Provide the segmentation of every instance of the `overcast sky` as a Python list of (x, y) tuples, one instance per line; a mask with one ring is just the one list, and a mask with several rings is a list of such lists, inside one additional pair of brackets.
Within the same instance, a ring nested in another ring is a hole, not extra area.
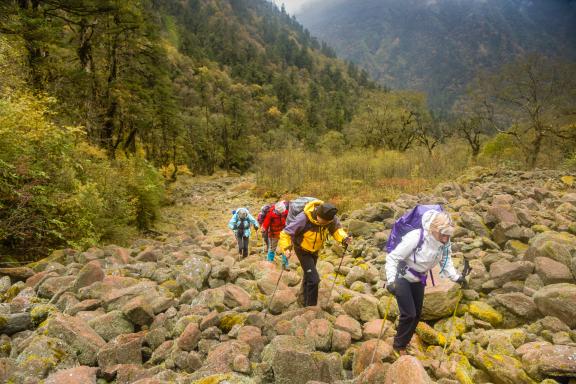
[(274, 2), (279, 6), (280, 6), (284, 3), (286, 10), (289, 14), (293, 14), (297, 13), (304, 4), (311, 2), (315, 0), (271, 0)]

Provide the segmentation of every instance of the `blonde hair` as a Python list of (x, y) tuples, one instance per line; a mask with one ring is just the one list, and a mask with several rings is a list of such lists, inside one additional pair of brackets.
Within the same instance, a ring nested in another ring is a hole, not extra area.
[(443, 212), (438, 212), (433, 219), (430, 225), (430, 232), (437, 232), (441, 234), (446, 235), (452, 236), (454, 232), (454, 226), (450, 217), (447, 213)]

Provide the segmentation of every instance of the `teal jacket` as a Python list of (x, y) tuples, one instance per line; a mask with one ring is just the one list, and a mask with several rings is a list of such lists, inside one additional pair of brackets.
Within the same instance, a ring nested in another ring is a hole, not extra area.
[[(238, 238), (239, 231), (244, 237), (250, 237), (251, 233), (250, 226), (253, 225), (255, 229), (259, 228), (257, 221), (254, 218), (248, 211), (246, 208), (239, 208), (234, 214), (228, 223), (228, 227), (235, 232)], [(238, 217), (238, 211), (245, 209), (247, 213), (247, 217), (243, 220)]]

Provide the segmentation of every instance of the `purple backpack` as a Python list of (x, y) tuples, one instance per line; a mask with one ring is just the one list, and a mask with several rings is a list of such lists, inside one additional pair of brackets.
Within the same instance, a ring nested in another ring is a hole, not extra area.
[[(442, 205), (417, 205), (395, 222), (393, 226), (389, 237), (386, 244), (386, 251), (389, 253), (395, 249), (401, 241), (403, 236), (413, 230), (420, 229), (420, 235), (418, 243), (413, 253), (414, 261), (415, 263), (416, 252), (421, 246), (423, 242), (423, 237), (424, 231), (422, 225), (422, 218), (425, 212), (432, 210), (440, 212), (444, 211)], [(434, 281), (432, 276), (432, 281), (434, 286)]]

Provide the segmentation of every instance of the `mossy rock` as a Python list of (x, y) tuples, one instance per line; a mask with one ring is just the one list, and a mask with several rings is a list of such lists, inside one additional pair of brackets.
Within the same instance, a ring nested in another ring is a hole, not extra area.
[(177, 280), (168, 280), (159, 285), (161, 286), (160, 287), (167, 289), (168, 291), (174, 295), (174, 297), (179, 297), (182, 293), (183, 292), (182, 287), (175, 281)]
[(24, 289), (25, 285), (23, 282), (18, 282), (14, 284), (2, 295), (2, 301), (7, 302), (9, 302), (15, 297)]
[(440, 319), (434, 326), (435, 330), (444, 334), (448, 337), (452, 339), (460, 336), (466, 332), (466, 322), (463, 318), (457, 317), (449, 317), (451, 318)]
[(484, 302), (478, 301), (474, 301), (469, 304), (469, 312), (476, 318), (490, 323), (491, 325), (496, 326), (503, 322), (503, 316), (498, 311), (488, 304)]
[(352, 299), (354, 296), (353, 294), (346, 292), (345, 292), (340, 295), (340, 303), (344, 303)]
[(350, 287), (350, 289), (356, 292), (363, 293), (365, 293), (365, 287), (366, 289), (365, 283), (364, 283), (360, 281), (355, 281)]
[(446, 336), (440, 332), (439, 332), (426, 323), (424, 322), (419, 322), (416, 329), (416, 332), (425, 343), (433, 345), (438, 345), (443, 346), (446, 344), (447, 340)]
[(538, 224), (536, 224), (531, 226), (532, 231), (533, 231), (536, 233), (541, 233), (550, 231), (552, 230), (548, 227), (544, 225)]
[(235, 313), (230, 313), (228, 314), (224, 314), (220, 320), (218, 327), (224, 332), (227, 333), (236, 325), (243, 325), (245, 321), (247, 316), (245, 314)]
[(54, 305), (50, 304), (41, 304), (33, 307), (30, 313), (32, 323), (34, 327), (37, 327), (43, 323), (48, 317), (51, 313), (58, 312), (58, 308)]
[(462, 384), (474, 384), (473, 376), (474, 374), (474, 369), (467, 358), (463, 355), (460, 355), (458, 362), (456, 366), (455, 373), (456, 379)]
[(256, 382), (250, 378), (245, 376), (241, 376), (233, 373), (227, 373), (225, 374), (218, 374), (205, 377), (194, 381), (190, 384), (253, 384)]

